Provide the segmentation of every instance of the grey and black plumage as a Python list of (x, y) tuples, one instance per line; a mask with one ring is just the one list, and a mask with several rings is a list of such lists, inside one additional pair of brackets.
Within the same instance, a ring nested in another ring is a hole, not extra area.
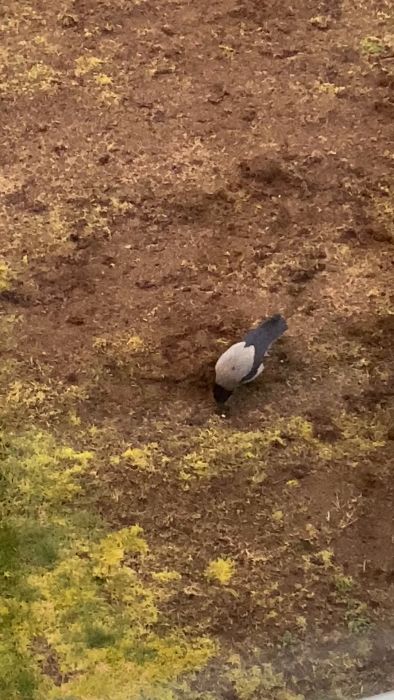
[(282, 336), (287, 329), (287, 324), (285, 320), (280, 314), (276, 314), (248, 332), (243, 340), (234, 344), (220, 356), (215, 366), (215, 382), (213, 391), (216, 402), (220, 404), (224, 404), (238, 385), (250, 382), (260, 375), (264, 368), (263, 360), (271, 345)]

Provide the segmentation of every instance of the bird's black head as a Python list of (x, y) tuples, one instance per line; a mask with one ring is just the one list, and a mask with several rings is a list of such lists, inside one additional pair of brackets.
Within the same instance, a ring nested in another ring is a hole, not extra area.
[(213, 389), (213, 393), (215, 401), (219, 404), (224, 404), (229, 398), (232, 395), (232, 391), (230, 391), (219, 385), (220, 384), (215, 383)]

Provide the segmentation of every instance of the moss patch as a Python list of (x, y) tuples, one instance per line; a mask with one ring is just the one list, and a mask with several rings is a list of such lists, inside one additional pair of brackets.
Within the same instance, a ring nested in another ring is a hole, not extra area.
[[(131, 563), (135, 558), (146, 556), (148, 549), (141, 528), (134, 526), (108, 534), (104, 524), (85, 510), (70, 508), (76, 498), (81, 496), (80, 478), (95, 458), (91, 452), (77, 452), (71, 447), (59, 446), (49, 434), (32, 432), (21, 436), (3, 433), (0, 442), (2, 462), (1, 495), (0, 561), (2, 569), (0, 607), (2, 622), (2, 652), (0, 664), (0, 686), (5, 697), (16, 698), (20, 692), (26, 698), (94, 697), (98, 694), (103, 698), (139, 698), (146, 692), (151, 698), (162, 697), (166, 685), (175, 681), (180, 674), (202, 666), (214, 651), (214, 645), (208, 639), (190, 640), (178, 635), (160, 636), (153, 630), (159, 616), (154, 586), (145, 586)], [(38, 671), (41, 664), (50, 669), (45, 676)], [(174, 577), (161, 577), (161, 586)]]

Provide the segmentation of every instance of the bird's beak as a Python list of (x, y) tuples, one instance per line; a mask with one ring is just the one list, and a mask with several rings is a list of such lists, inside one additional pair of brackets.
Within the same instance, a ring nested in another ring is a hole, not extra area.
[(230, 415), (230, 406), (226, 403), (227, 404), (222, 404), (216, 403), (216, 407), (215, 411), (216, 415), (217, 415), (224, 419), (229, 417)]

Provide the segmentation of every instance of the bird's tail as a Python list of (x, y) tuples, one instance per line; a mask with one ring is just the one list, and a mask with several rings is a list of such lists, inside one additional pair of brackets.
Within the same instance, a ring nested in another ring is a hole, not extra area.
[(284, 334), (288, 327), (286, 322), (284, 318), (280, 314), (276, 314), (262, 322), (259, 326), (259, 328), (263, 329), (269, 338), (270, 344), (274, 342), (278, 339)]

